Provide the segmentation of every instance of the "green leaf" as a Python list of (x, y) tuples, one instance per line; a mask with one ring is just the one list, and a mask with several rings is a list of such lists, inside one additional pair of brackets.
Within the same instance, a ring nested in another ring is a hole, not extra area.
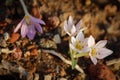
[(75, 55), (75, 58), (83, 57), (84, 56), (88, 56), (90, 54), (86, 53), (79, 53)]
[(72, 60), (72, 69), (74, 69), (76, 65), (78, 60), (77, 61), (74, 57)]
[(74, 69), (76, 65), (78, 60), (75, 58), (74, 59), (74, 55), (77, 54), (73, 51), (71, 51), (70, 55), (72, 62), (72, 69)]

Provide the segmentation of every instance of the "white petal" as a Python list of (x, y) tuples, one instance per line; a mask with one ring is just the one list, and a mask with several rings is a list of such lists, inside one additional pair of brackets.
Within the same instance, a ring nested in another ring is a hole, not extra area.
[(71, 42), (74, 46), (76, 42), (76, 39), (73, 37), (71, 37)]
[(76, 29), (79, 30), (81, 27), (82, 20), (80, 20), (76, 25)]
[(73, 25), (71, 29), (71, 35), (75, 35), (76, 29), (74, 25)]
[(68, 24), (67, 26), (67, 21), (65, 19), (64, 24), (64, 30), (67, 31), (69, 30), (67, 28)]
[(112, 54), (113, 52), (113, 51), (106, 48), (100, 48), (98, 51), (98, 53), (96, 57), (99, 59), (102, 59)]
[(93, 36), (90, 36), (88, 40), (88, 47), (91, 47), (95, 45), (95, 38), (94, 40)]
[(70, 34), (71, 26), (70, 28), (67, 24), (67, 21), (65, 19), (64, 24), (64, 28), (65, 32), (69, 35), (72, 35)]
[(80, 41), (84, 41), (84, 36), (83, 32), (79, 32), (77, 36), (76, 37), (77, 40)]
[(69, 16), (68, 22), (68, 26), (72, 26), (73, 24), (73, 20), (72, 16)]
[(97, 59), (94, 57), (90, 56), (91, 61), (94, 63), (95, 66), (97, 63)]
[(102, 40), (98, 42), (97, 41), (96, 48), (100, 48), (104, 47), (107, 43), (107, 40)]
[(84, 47), (82, 50), (82, 52), (89, 52), (90, 50), (90, 48), (88, 47)]
[(84, 41), (84, 46), (88, 46), (88, 38), (85, 38)]

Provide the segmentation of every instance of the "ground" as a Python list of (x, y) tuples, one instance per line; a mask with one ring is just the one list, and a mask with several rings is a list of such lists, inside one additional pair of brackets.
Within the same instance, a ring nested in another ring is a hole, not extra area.
[[(14, 33), (14, 30), (17, 24), (21, 21), (24, 16), (24, 12), (20, 3), (19, 0), (1, 0), (0, 5), (0, 80), (55, 80), (120, 80), (120, 14), (120, 1), (118, 0), (63, 0), (24, 0), (30, 14), (35, 17), (41, 19), (45, 21), (46, 25), (41, 25), (44, 31), (43, 35), (38, 32), (33, 40), (28, 39), (27, 37), (23, 38), (22, 38), (19, 30), (17, 33)], [(102, 60), (99, 60), (97, 65), (93, 65), (93, 64), (89, 58), (90, 57), (83, 57), (79, 58), (78, 63), (78, 65), (82, 67), (85, 71), (85, 75), (81, 74), (80, 72), (75, 69), (71, 69), (71, 65), (67, 64), (64, 62), (58, 57), (48, 52), (44, 52), (44, 50), (53, 51), (65, 57), (65, 59), (70, 60), (69, 49), (69, 45), (68, 43), (69, 37), (65, 32), (63, 26), (64, 28), (64, 21), (67, 20), (70, 15), (73, 17), (75, 24), (80, 20), (82, 20), (82, 26), (87, 28), (84, 33), (86, 37), (93, 35), (93, 37), (95, 37), (96, 42), (100, 40), (107, 40), (108, 42), (106, 46), (108, 48), (112, 50), (113, 54), (109, 56)]]

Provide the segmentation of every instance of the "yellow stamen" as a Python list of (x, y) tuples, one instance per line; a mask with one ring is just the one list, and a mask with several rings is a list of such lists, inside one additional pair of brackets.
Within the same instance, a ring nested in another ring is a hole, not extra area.
[(95, 48), (93, 48), (91, 52), (91, 56), (93, 56), (93, 57), (97, 55), (97, 52)]
[(30, 25), (31, 23), (30, 16), (28, 15), (26, 15), (25, 18), (27, 25)]
[(77, 50), (82, 50), (83, 48), (83, 43), (78, 41), (77, 41), (75, 45), (75, 48), (79, 49)]

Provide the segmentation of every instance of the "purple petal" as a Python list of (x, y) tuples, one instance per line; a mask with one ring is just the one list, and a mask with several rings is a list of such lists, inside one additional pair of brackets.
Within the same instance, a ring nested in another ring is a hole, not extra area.
[(40, 24), (35, 24), (35, 28), (41, 33), (43, 33), (43, 30)]
[(31, 20), (36, 23), (39, 23), (45, 25), (45, 22), (44, 21), (37, 18), (33, 17), (30, 15)]
[(106, 48), (100, 48), (98, 51), (97, 57), (98, 59), (102, 59), (112, 54), (114, 52)]
[(14, 31), (15, 34), (18, 30), (19, 30), (22, 25), (24, 21), (24, 17), (17, 26)]
[(99, 41), (96, 45), (97, 48), (101, 48), (105, 46), (107, 44), (107, 40), (103, 40)]
[(27, 34), (28, 38), (32, 40), (33, 39), (34, 39), (36, 31), (35, 32), (35, 28), (34, 25), (30, 25), (29, 27), (28, 25), (28, 33)]
[(28, 32), (28, 27), (26, 23), (27, 22), (24, 22), (21, 28), (21, 36), (24, 38)]

